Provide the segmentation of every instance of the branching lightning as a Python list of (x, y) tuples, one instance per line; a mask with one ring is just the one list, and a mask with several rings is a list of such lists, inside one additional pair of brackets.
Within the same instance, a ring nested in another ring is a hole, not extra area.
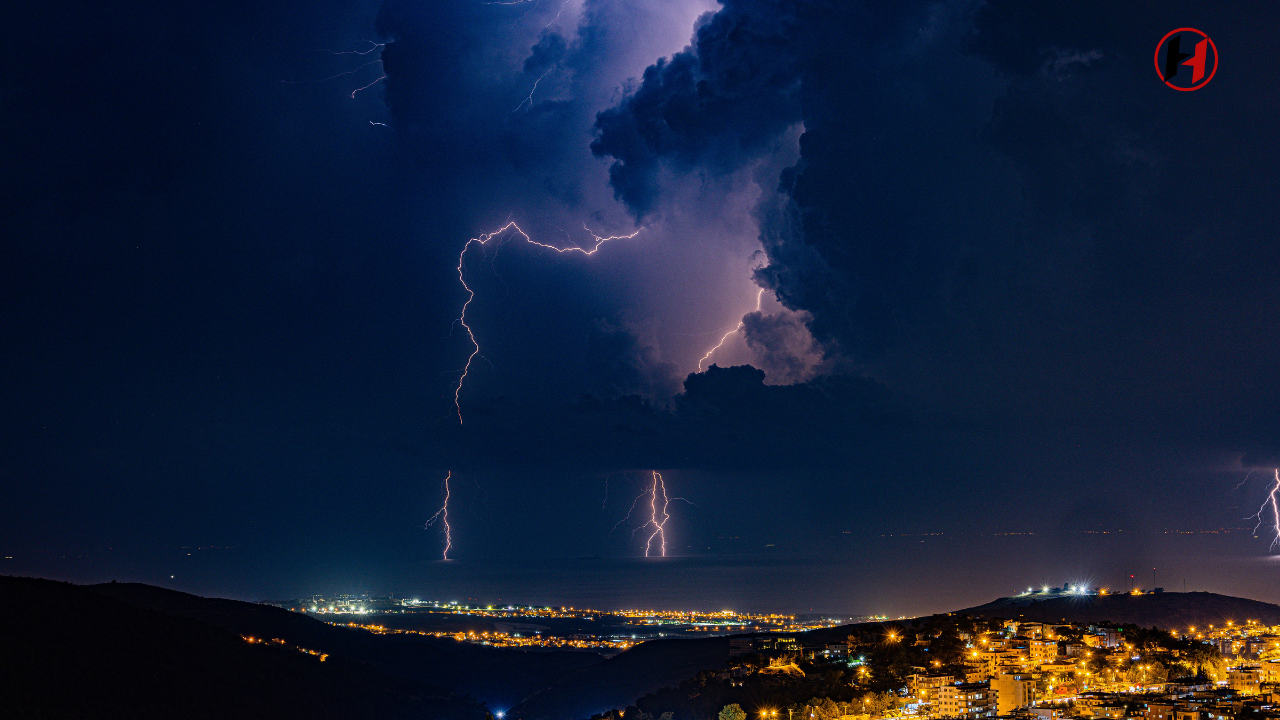
[(1268, 551), (1276, 549), (1280, 544), (1280, 467), (1274, 471), (1274, 479), (1266, 498), (1261, 505), (1257, 513), (1246, 517), (1258, 520), (1253, 532), (1255, 536), (1266, 520), (1263, 515), (1270, 510), (1272, 526), (1270, 530), (1272, 538)]
[(542, 73), (534, 82), (528, 95), (511, 113), (513, 114), (518, 111), (527, 104), (531, 110), (533, 106), (533, 97), (539, 83), (542, 79), (554, 69), (554, 65)]
[[(628, 511), (624, 517), (616, 523), (610, 531), (610, 534), (630, 518), (639, 500), (645, 496), (649, 491), (647, 490), (642, 492), (634, 498), (632, 503)], [(635, 532), (638, 528), (637, 528), (631, 532), (633, 537)]]
[[(670, 518), (667, 509), (669, 501), (661, 474), (652, 470), (653, 484), (650, 491), (650, 502), (651, 514), (650, 521), (644, 527), (652, 526), (653, 530), (646, 542), (645, 557), (650, 557), (651, 550), (655, 538), (659, 539), (659, 546), (662, 557), (666, 557), (665, 524)], [(658, 503), (659, 493), (661, 493), (661, 508), (659, 509)], [(661, 514), (661, 520), (658, 519)]]
[(646, 538), (645, 557), (653, 557), (655, 552), (662, 557), (666, 556), (665, 526), (670, 517), (668, 511), (669, 503), (676, 501), (681, 501), (697, 507), (697, 504), (683, 497), (668, 497), (663, 477), (656, 471), (651, 471), (651, 485), (634, 498), (626, 514), (610, 529), (610, 534), (630, 519), (641, 499), (648, 497), (650, 509), (650, 519), (632, 529), (631, 536), (644, 529), (650, 529), (650, 535)]
[[(704, 363), (708, 361), (715, 352), (722, 347), (725, 342), (744, 327), (745, 321), (741, 319), (734, 328), (724, 334), (718, 343), (706, 352), (703, 357), (699, 360), (697, 367), (698, 372), (702, 372)], [(760, 288), (758, 293), (756, 306), (754, 312), (760, 312), (764, 288)]]
[(636, 231), (631, 234), (605, 237), (597, 235), (584, 225), (583, 228), (595, 239), (595, 244), (589, 250), (575, 245), (563, 248), (535, 241), (514, 222), (509, 222), (499, 229), (468, 240), (461, 251), (457, 268), (460, 283), (469, 295), (462, 307), (458, 321), (466, 331), (473, 345), (473, 350), (467, 359), (455, 389), (455, 404), (460, 426), (463, 422), (460, 404), (460, 393), (473, 361), (480, 353), (480, 348), (473, 329), (466, 321), (466, 311), (476, 295), (465, 280), (465, 257), (472, 245), (486, 246), (493, 239), (505, 236), (508, 230), (512, 230), (527, 243), (563, 254), (577, 252), (587, 256), (594, 255), (604, 243), (614, 240), (634, 238), (641, 230)]
[[(379, 56), (379, 59), (369, 61), (361, 64), (350, 70), (344, 71), (322, 79), (310, 81), (281, 81), (287, 84), (318, 83), (325, 82), (349, 75), (354, 75), (366, 67), (374, 65), (382, 65), (383, 61)], [(376, 43), (369, 40), (364, 40), (371, 46), (367, 49), (363, 50), (337, 51), (328, 50), (322, 51), (334, 55), (354, 55), (365, 56), (385, 47), (386, 43)], [(355, 98), (356, 94), (380, 82), (386, 78), (385, 73), (371, 82), (352, 91), (351, 98)]]
[(449, 481), (451, 477), (451, 471), (448, 472), (443, 482), (444, 490), (444, 500), (442, 506), (425, 524), (424, 529), (429, 528), (439, 520), (441, 521), (444, 531), (446, 543), (443, 552), (443, 560), (448, 560), (448, 553), (451, 548), (451, 529), (448, 519), (448, 507), (450, 496), (450, 492)]

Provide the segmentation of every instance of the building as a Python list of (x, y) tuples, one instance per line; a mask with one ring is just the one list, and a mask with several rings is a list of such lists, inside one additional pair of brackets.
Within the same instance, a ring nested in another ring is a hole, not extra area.
[(992, 679), (990, 685), (996, 696), (998, 715), (1006, 716), (1021, 708), (1029, 706), (1036, 700), (1035, 691), (1036, 683), (1031, 674), (1027, 673), (1001, 673)]
[(1166, 702), (1154, 701), (1143, 704), (1142, 715), (1148, 720), (1175, 720), (1174, 715), (1177, 705), (1172, 702)]
[(1039, 665), (1041, 672), (1048, 676), (1072, 677), (1079, 667), (1075, 663), (1065, 662), (1046, 662)]
[(1023, 635), (1029, 638), (1039, 638), (1043, 637), (1045, 629), (1043, 623), (1033, 622), (1020, 622), (1018, 625), (1018, 634)]
[(918, 698), (934, 700), (937, 698), (939, 689), (945, 686), (952, 686), (955, 682), (955, 677), (949, 674), (931, 674), (921, 673), (908, 676), (908, 687)]
[(937, 699), (934, 705), (934, 715), (947, 718), (988, 718), (997, 716), (997, 694), (988, 683), (965, 683), (945, 686), (938, 689)]
[(1262, 670), (1257, 666), (1243, 666), (1228, 670), (1228, 686), (1234, 691), (1243, 695), (1257, 695), (1260, 691)]
[(1029, 650), (1029, 655), (1033, 663), (1038, 665), (1042, 663), (1054, 661), (1058, 656), (1058, 644), (1056, 640), (1038, 639), (1034, 639), (1030, 641)]
[(966, 663), (983, 672), (988, 676), (996, 675), (998, 667), (1012, 665), (1017, 666), (1022, 664), (1024, 658), (1014, 649), (1000, 648), (1002, 649), (975, 650), (970, 652), (970, 656), (966, 658)]
[(801, 647), (794, 636), (789, 637), (775, 637), (757, 638), (755, 641), (755, 647), (759, 650), (772, 650), (788, 652), (797, 652)]

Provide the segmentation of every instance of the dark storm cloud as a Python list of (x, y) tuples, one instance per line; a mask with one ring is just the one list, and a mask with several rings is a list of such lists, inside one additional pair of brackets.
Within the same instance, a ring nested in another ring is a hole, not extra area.
[(586, 368), (590, 375), (588, 386), (592, 392), (608, 397), (635, 395), (646, 397), (671, 397), (677, 390), (675, 366), (662, 361), (653, 345), (644, 343), (637, 332), (602, 319), (596, 319), (589, 337)]
[(469, 407), (468, 424), (457, 431), (456, 441), (469, 457), (466, 464), (480, 468), (496, 461), (527, 467), (569, 467), (597, 472), (633, 468), (666, 467), (722, 469), (815, 468), (845, 464), (856, 458), (883, 457), (883, 443), (891, 438), (900, 443), (909, 423), (881, 385), (869, 380), (844, 376), (821, 377), (800, 385), (765, 385), (765, 372), (749, 366), (722, 368), (713, 365), (706, 372), (688, 375), (683, 390), (670, 404), (658, 404), (636, 395), (608, 396), (587, 395), (572, 403), (533, 407), (497, 398)]
[(743, 317), (743, 334), (747, 344), (757, 353), (756, 363), (764, 369), (774, 384), (787, 384), (799, 382), (809, 375), (815, 360), (821, 361), (821, 352), (805, 325), (806, 313), (772, 313), (752, 312)]
[[(1262, 471), (1228, 500), (1239, 461), (1266, 468), (1280, 449), (1277, 188), (1271, 6), (973, 3), (762, 2), (734, 0), (695, 23), (701, 0), (552, 0), (504, 6), (468, 0), (389, 0), (376, 27), (349, 4), (267, 1), (227, 13), (213, 5), (151, 2), (68, 15), (55, 4), (10, 4), (40, 16), (3, 48), (4, 198), (12, 255), (3, 268), (5, 409), (0, 475), (12, 490), (0, 512), (0, 542), (24, 574), (64, 572), (85, 547), (123, 553), (65, 577), (161, 581), (245, 596), (317, 592), (439, 553), (422, 525), (440, 503), (440, 480), (453, 469), (459, 558), (638, 553), (623, 531), (607, 536), (633, 495), (601, 505), (601, 474), (669, 468), (671, 486), (703, 507), (673, 514), (672, 532), (698, 553), (720, 535), (743, 535), (753, 549), (789, 536), (782, 563), (802, 550), (892, 564), (867, 547), (823, 544), (840, 526), (863, 534), (1078, 526), (1090, 522), (1224, 528), (1258, 507)], [(514, 219), (544, 242), (590, 243), (588, 232), (629, 233), (640, 215), (644, 232), (585, 261), (510, 242), (467, 257), (482, 352), (462, 393), (463, 427), (453, 412), (454, 383), (472, 345), (453, 321), (465, 297), (455, 269), (465, 239)], [(1042, 550), (914, 555), (900, 564), (948, 589), (929, 601), (951, 605), (957, 580), (980, 592), (1071, 547), (1066, 529)], [(1157, 83), (1150, 55), (1161, 34), (1199, 23), (1223, 49), (1223, 68), (1206, 90), (1180, 94)], [(757, 233), (767, 256), (765, 311), (748, 314), (712, 370), (684, 375), (756, 299), (745, 279)], [(195, 543), (247, 547), (262, 561), (206, 570), (174, 563), (174, 548)], [(351, 99), (350, 90), (378, 77), (377, 62), (332, 82), (311, 82), (374, 60), (367, 39), (382, 40), (386, 79)], [(790, 582), (796, 605), (813, 593), (809, 584)], [(1246, 540), (1230, 552), (1262, 551), (1266, 542)], [(505, 579), (515, 598), (533, 586)]]
[(657, 192), (657, 177), (661, 160), (673, 163), (682, 171), (701, 165), (724, 173), (751, 159), (776, 136), (800, 118), (798, 57), (796, 52), (797, 20), (790, 3), (730, 2), (697, 29), (694, 47), (648, 67), (638, 88), (618, 106), (600, 113), (596, 121), (597, 137), (590, 147), (596, 155), (616, 158), (610, 169), (610, 180), (616, 194), (641, 219), (653, 209)]
[(545, 32), (535, 45), (531, 48), (529, 56), (524, 62), (523, 70), (526, 74), (533, 73), (542, 73), (550, 69), (563, 59), (567, 50), (567, 44), (564, 38), (554, 32)]
[[(585, 223), (602, 232), (630, 225), (622, 211), (611, 219), (596, 200), (609, 198), (604, 183), (590, 184), (601, 163), (587, 149), (593, 101), (604, 85), (612, 92), (610, 53), (618, 53), (618, 38), (600, 39), (610, 21), (597, 2), (586, 2), (577, 21), (567, 3), (508, 5), (456, 0), (428, 5), (391, 0), (380, 11), (379, 30), (389, 41), (383, 53), (386, 76), (386, 97), (401, 148), (418, 169), (428, 193), (449, 199), (447, 219), (465, 226), (443, 242), (460, 249), (467, 238), (514, 220), (538, 242), (584, 247), (593, 241)], [(622, 319), (619, 299), (588, 289), (590, 261), (522, 247), (515, 233), (487, 247), (473, 247), (464, 268), (480, 299), (470, 309), (485, 349), (473, 381), (494, 366), (484, 361), (491, 357), (506, 371), (482, 376), (487, 392), (539, 403), (554, 395), (573, 397), (583, 392), (671, 397), (679, 378), (642, 331)], [(456, 368), (471, 350), (468, 337), (453, 327), (451, 344), (440, 369), (439, 395), (451, 403)], [(538, 299), (514, 307), (485, 305), (513, 297)], [(465, 297), (455, 279), (457, 309)], [(541, 377), (537, 384), (523, 381), (526, 373)]]
[[(1280, 218), (1267, 206), (1276, 188), (1275, 103), (1260, 101), (1268, 46), (1257, 29), (1273, 25), (1275, 8), (1255, 8), (1251, 17), (1205, 13), (1196, 5), (1163, 6), (1158, 12), (1115, 12), (1102, 4), (1047, 9), (1020, 3), (899, 5), (891, 12), (814, 2), (768, 5), (728, 0), (720, 17), (705, 24), (696, 47), (676, 62), (654, 64), (633, 94), (599, 117), (596, 150), (614, 156), (614, 189), (641, 216), (659, 191), (657, 169), (720, 168), (726, 144), (749, 154), (758, 134), (741, 142), (734, 117), (757, 116), (756, 133), (777, 132), (791, 117), (780, 92), (740, 93), (757, 75), (719, 73), (711, 59), (752, 52), (751, 68), (770, 68), (765, 89), (800, 87), (801, 160), (780, 177), (779, 195), (763, 197), (759, 210), (768, 264), (757, 277), (789, 307), (810, 313), (809, 327), (820, 341), (905, 394), (947, 412), (995, 411), (1096, 419), (1141, 434), (1163, 426), (1186, 442), (1240, 442), (1248, 433), (1274, 434), (1275, 351), (1280, 344), (1273, 313), (1278, 278), (1259, 271), (1276, 263)], [(1160, 36), (1194, 13), (1230, 44), (1235, 69), (1199, 93), (1177, 93), (1155, 81), (1149, 56)], [(763, 43), (755, 28), (780, 28)], [(727, 22), (742, 32), (709, 32)]]

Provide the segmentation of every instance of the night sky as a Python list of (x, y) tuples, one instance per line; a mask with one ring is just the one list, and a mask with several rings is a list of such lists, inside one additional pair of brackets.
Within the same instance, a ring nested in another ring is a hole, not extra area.
[[(338, 591), (612, 606), (914, 614), (972, 605), (1043, 583), (1215, 590), (1280, 603), (1280, 556), (1271, 554), (1268, 510), (1254, 525), (1280, 462), (1280, 82), (1274, 72), (1280, 6), (1270, 3), (847, 2), (842, 0), (525, 0), (8, 4), (1, 50), (2, 321), (0, 572), (83, 581), (130, 580), (253, 600)], [(1193, 93), (1162, 84), (1151, 61), (1163, 34), (1180, 26), (1206, 31), (1222, 53), (1213, 81)], [(461, 259), (474, 294), (465, 318), (482, 349), (453, 400), (473, 345), (457, 320), (468, 293), (459, 280), (459, 253), (469, 240), (514, 221), (538, 244), (591, 248), (595, 236), (629, 236), (604, 243), (593, 256), (532, 246), (513, 231), (472, 246)], [(644, 560), (651, 471), (661, 472), (672, 500), (666, 525), (669, 558)], [(423, 527), (440, 506), (449, 472), (452, 550), (437, 526)]]

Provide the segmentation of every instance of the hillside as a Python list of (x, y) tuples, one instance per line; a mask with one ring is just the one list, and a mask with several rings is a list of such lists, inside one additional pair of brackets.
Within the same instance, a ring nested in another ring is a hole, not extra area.
[(283, 639), (291, 643), (376, 666), (386, 673), (411, 678), (424, 678), (458, 693), (473, 697), (495, 710), (512, 706), (571, 672), (602, 662), (601, 656), (583, 652), (528, 652), (459, 643), (451, 639), (408, 635), (377, 635), (361, 630), (334, 626), (309, 616), (268, 605), (197, 596), (142, 584), (112, 583), (87, 587), (93, 592), (140, 607), (195, 619), (246, 636)]
[(1044, 599), (1029, 597), (1002, 598), (990, 603), (958, 611), (976, 617), (996, 617), (1041, 622), (1074, 622), (1087, 623), (1105, 621), (1149, 627), (1153, 625), (1166, 629), (1185, 628), (1191, 626), (1225, 625), (1228, 621), (1239, 622), (1254, 620), (1271, 625), (1280, 624), (1280, 605), (1205, 592), (1133, 595), (1119, 594), (1100, 596), (1067, 596)]
[[(267, 605), (201, 597), (141, 584), (73, 585), (51, 581), (0, 577), (0, 602), (6, 639), (16, 650), (0, 655), (0, 694), (17, 717), (106, 717), (127, 706), (134, 717), (359, 717), (482, 720), (486, 709), (509, 709), (512, 720), (579, 720), (611, 708), (622, 708), (661, 688), (675, 686), (703, 670), (724, 668), (728, 657), (729, 638), (669, 639), (646, 642), (607, 660), (587, 652), (518, 652), (414, 635), (381, 635), (325, 623), (310, 616)], [(1113, 622), (1172, 628), (1249, 620), (1280, 625), (1280, 605), (1200, 592), (1134, 596), (1126, 595), (1003, 598), (956, 614), (1053, 622)], [(840, 642), (860, 625), (806, 632), (806, 643)], [(242, 636), (283, 640), (283, 645), (245, 643)], [(297, 651), (299, 647), (328, 654), (326, 661)]]
[(127, 717), (140, 719), (262, 717), (316, 720), (332, 718), (447, 718), (451, 720), (484, 720), (485, 709), (473, 701), (426, 682), (387, 675), (370, 666), (339, 657), (320, 658), (286, 646), (246, 642), (240, 635), (202, 622), (130, 605), (68, 583), (0, 576), (0, 624), (5, 650), (0, 655), (0, 690), (6, 718), (48, 718)]
[(609, 709), (625, 707), (647, 693), (678, 684), (702, 670), (724, 668), (728, 659), (729, 641), (727, 637), (699, 639), (665, 639), (648, 641), (610, 659), (567, 676), (548, 689), (535, 695), (511, 711), (510, 716), (524, 720), (579, 720)]

